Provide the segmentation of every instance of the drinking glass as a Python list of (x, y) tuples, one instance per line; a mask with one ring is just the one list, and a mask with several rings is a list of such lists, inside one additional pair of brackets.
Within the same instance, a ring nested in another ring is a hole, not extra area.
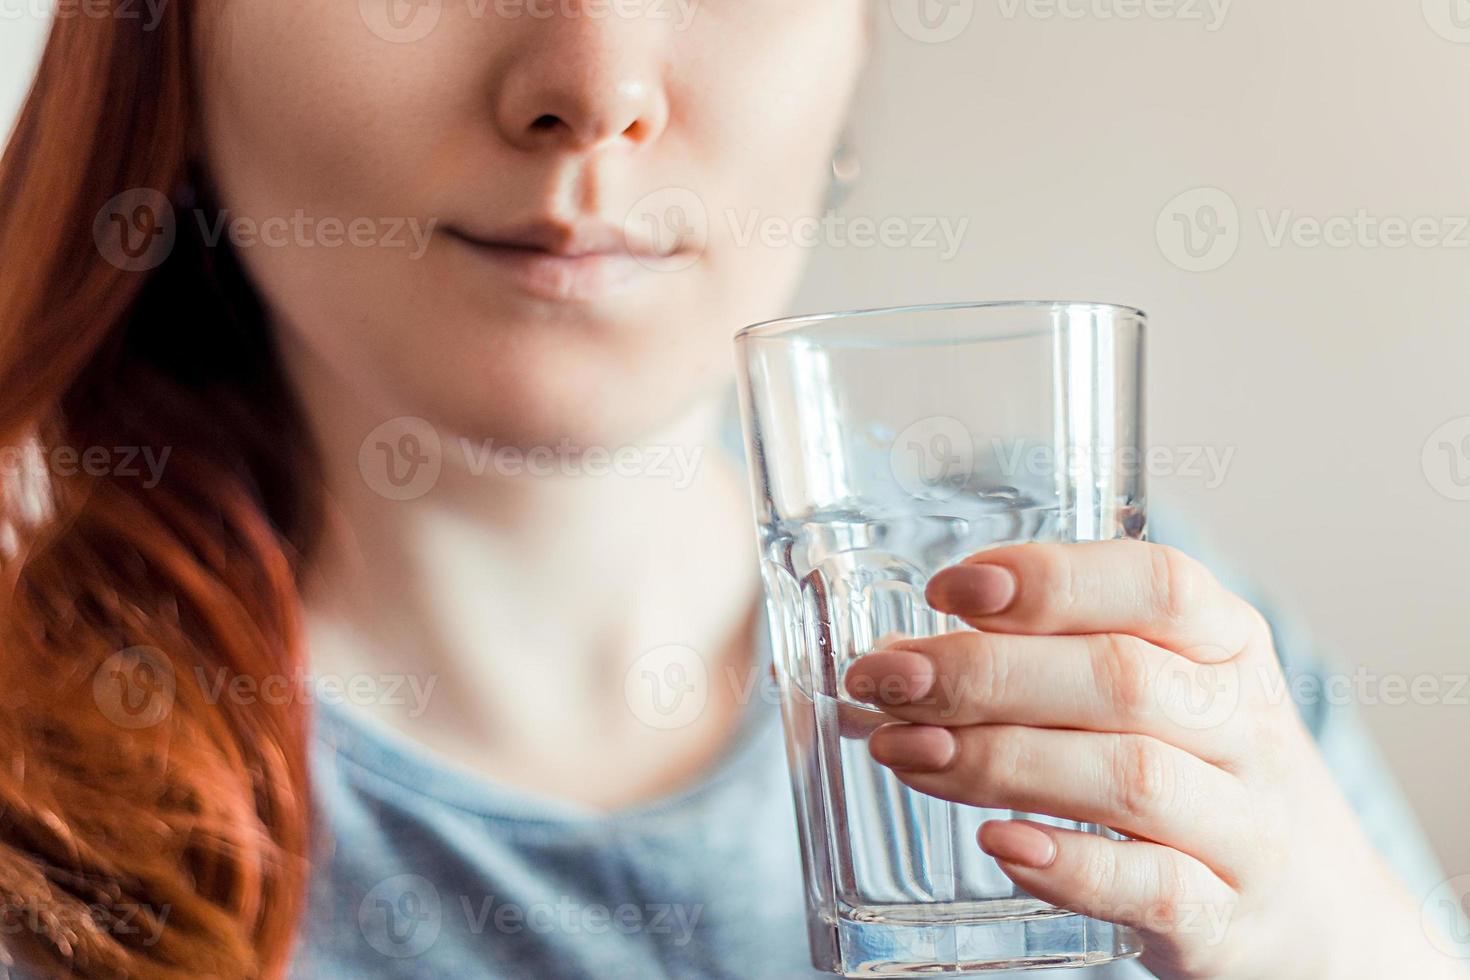
[[(1022, 542), (1144, 538), (1146, 517), (1141, 469), (1143, 312), (1100, 303), (1042, 301), (922, 306), (798, 317), (746, 327), (736, 338), (742, 421), (757, 521), (757, 534), (803, 859), (808, 929), (814, 965), (845, 976), (897, 977), (1005, 969), (1095, 965), (1142, 952), (1134, 931), (1052, 907), (1018, 889), (975, 842), (981, 822), (1020, 814), (951, 803), (911, 791), (868, 755), (867, 734), (889, 718), (845, 693), (844, 673), (856, 659), (900, 636), (928, 636), (970, 628), (929, 608), (923, 597), (929, 576), (987, 547)], [(1043, 823), (1121, 838), (1106, 827), (1026, 814)]]

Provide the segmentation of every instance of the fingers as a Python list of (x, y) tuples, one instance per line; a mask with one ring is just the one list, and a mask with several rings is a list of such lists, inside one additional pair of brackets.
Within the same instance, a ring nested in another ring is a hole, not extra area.
[(1160, 976), (1201, 976), (1211, 974), (1210, 961), (1224, 958), (1227, 934), (1239, 902), (1238, 894), (1199, 861), (1153, 842), (1117, 841), (1091, 834), (1047, 826), (1029, 821), (991, 821), (981, 826), (978, 836), (981, 848), (997, 860), (1004, 872), (1025, 892), (1048, 903), (1095, 918), (1133, 927), (1143, 933), (1147, 966)]
[(1247, 789), (1241, 780), (1177, 748), (1148, 737), (1002, 725), (982, 725), (956, 729), (898, 723), (878, 728), (868, 740), (873, 759), (892, 769), (904, 784), (924, 794), (962, 804), (1043, 814), (1080, 822), (1099, 824), (1187, 852), (1233, 882), (1238, 880), (1250, 857), (1239, 852), (1240, 842), (1251, 837), (1239, 824), (1252, 811)]
[(1039, 636), (964, 631), (936, 637), (900, 640), (887, 649), (863, 657), (850, 666), (843, 681), (851, 696), (878, 706), (894, 718), (909, 722), (956, 727), (997, 723), (1147, 735), (1190, 752), (1214, 764), (1233, 767), (1242, 741), (1229, 736), (1238, 725), (1241, 685), (1235, 665), (1199, 664), (1133, 636), (1122, 634)]
[(933, 609), (956, 615), (981, 630), (1028, 634), (1123, 633), (1134, 635), (1201, 662), (1228, 660), (1265, 632), (1264, 622), (1254, 609), (1220, 585), (1204, 566), (1174, 548), (1130, 540), (1074, 543), (1031, 543), (986, 550), (934, 575), (925, 595)]

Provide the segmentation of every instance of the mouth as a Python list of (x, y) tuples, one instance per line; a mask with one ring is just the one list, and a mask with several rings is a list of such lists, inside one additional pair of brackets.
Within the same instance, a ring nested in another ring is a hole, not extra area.
[(484, 233), (456, 225), (446, 227), (444, 233), (473, 252), (520, 289), (534, 297), (561, 302), (593, 301), (614, 296), (637, 286), (653, 274), (685, 268), (697, 257), (686, 242), (675, 241), (664, 247), (621, 226), (597, 220), (565, 221), (539, 219), (499, 231)]

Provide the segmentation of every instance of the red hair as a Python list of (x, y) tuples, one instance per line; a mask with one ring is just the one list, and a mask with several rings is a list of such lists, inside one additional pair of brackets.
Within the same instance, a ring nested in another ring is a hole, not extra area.
[[(131, 271), (106, 245), (115, 201), (160, 201), (194, 185), (200, 209), (210, 210), (208, 184), (191, 164), (193, 104), (189, 5), (175, 1), (152, 29), (122, 2), (108, 15), (58, 17), (0, 169), (0, 568), (0, 946), (34, 972), (56, 976), (173, 978), (282, 977), (304, 901), (309, 839), (306, 705), (230, 698), (219, 678), (295, 678), (301, 669), (297, 574), (320, 521), (318, 466), (303, 419), (279, 366), (259, 304), (228, 247), (206, 248), (193, 218), (180, 217), (168, 257), (149, 271)], [(152, 684), (143, 716), (118, 711), (139, 676)], [(164, 461), (160, 478), (137, 462), (142, 451)], [(121, 221), (141, 215), (129, 202)]]

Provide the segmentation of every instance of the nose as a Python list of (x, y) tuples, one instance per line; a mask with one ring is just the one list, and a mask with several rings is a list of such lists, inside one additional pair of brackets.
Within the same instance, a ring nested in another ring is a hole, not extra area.
[(519, 50), (509, 60), (496, 97), (496, 123), (507, 142), (527, 152), (551, 149), (582, 153), (615, 145), (639, 146), (655, 141), (668, 125), (669, 109), (664, 81), (665, 57), (657, 26), (638, 22), (639, 18), (555, 16), (533, 25), (517, 46)]

